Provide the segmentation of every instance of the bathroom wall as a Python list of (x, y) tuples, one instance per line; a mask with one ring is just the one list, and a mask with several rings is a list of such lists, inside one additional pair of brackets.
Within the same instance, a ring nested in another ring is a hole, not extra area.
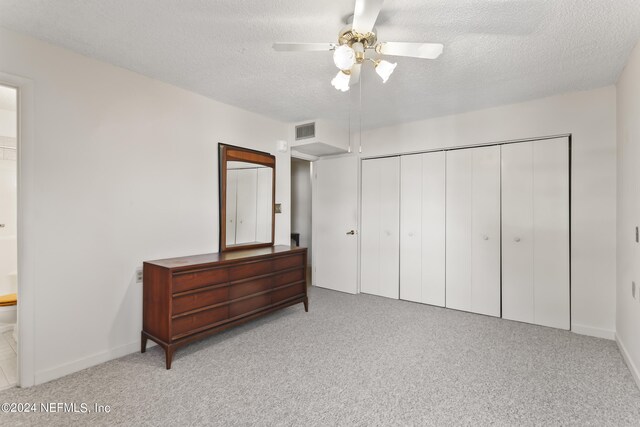
[(16, 93), (14, 89), (0, 86), (0, 295), (16, 292), (15, 283), (15, 274), (17, 270), (17, 224), (16, 217), (17, 209), (16, 140), (17, 123), (16, 118)]

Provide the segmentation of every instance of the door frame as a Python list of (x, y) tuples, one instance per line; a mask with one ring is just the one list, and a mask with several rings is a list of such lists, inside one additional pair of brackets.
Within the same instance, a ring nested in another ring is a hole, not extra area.
[(34, 254), (32, 249), (34, 245), (34, 227), (35, 219), (33, 214), (35, 205), (34, 178), (34, 167), (33, 163), (35, 147), (34, 132), (34, 82), (29, 79), (6, 73), (0, 71), (0, 84), (17, 89), (17, 218), (17, 245), (18, 265), (17, 288), (18, 301), (17, 312), (18, 336), (17, 368), (18, 374), (17, 383), (18, 387), (28, 387), (35, 384), (35, 317)]

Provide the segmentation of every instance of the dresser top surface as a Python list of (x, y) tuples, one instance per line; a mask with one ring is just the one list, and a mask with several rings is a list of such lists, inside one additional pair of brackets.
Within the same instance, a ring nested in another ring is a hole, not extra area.
[(176, 269), (184, 267), (190, 267), (214, 263), (219, 263), (237, 261), (247, 259), (265, 257), (273, 255), (292, 253), (305, 251), (307, 248), (284, 246), (273, 246), (270, 247), (215, 253), (188, 256), (147, 261), (144, 263), (170, 269)]

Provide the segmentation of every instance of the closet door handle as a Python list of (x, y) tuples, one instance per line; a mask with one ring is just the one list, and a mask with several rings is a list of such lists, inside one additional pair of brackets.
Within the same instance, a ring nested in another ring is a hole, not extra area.
[(515, 237), (514, 239), (514, 243), (515, 242), (517, 243), (521, 241), (521, 238), (519, 237)]
[(356, 234), (355, 230), (351, 230), (347, 232), (346, 231), (346, 235), (354, 235)]
[(482, 239), (486, 241), (489, 240), (489, 236), (488, 235), (484, 235), (483, 234)]

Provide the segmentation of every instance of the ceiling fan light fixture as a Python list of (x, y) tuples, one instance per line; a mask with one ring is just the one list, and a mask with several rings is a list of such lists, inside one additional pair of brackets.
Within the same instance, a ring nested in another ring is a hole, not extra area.
[(350, 72), (346, 72), (342, 70), (337, 73), (337, 74), (331, 82), (334, 88), (343, 92), (348, 91), (350, 87), (349, 85), (351, 77)]
[(356, 62), (356, 54), (354, 50), (350, 46), (346, 45), (341, 45), (336, 47), (333, 55), (334, 64), (341, 70), (349, 70)]
[(385, 60), (381, 60), (376, 62), (375, 69), (376, 72), (381, 78), (385, 84), (393, 72), (397, 65), (397, 63), (391, 63)]

